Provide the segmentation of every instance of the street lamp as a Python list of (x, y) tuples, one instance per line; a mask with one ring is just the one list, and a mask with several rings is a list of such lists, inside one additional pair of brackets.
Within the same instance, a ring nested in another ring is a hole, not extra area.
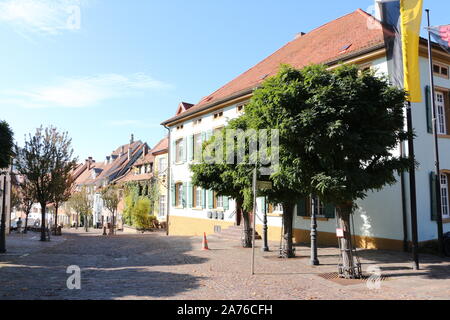
[(318, 202), (319, 200), (314, 196), (312, 196), (311, 199), (312, 204), (311, 221), (311, 259), (310, 264), (313, 265), (319, 265), (319, 262), (317, 252), (317, 211), (319, 203)]
[(2, 201), (1, 223), (0, 230), (0, 253), (6, 253), (6, 200), (6, 192), (7, 188), (6, 187), (8, 170), (3, 170), (5, 171), (0, 171), (0, 175), (4, 175), (3, 180), (3, 187), (1, 191)]
[(265, 197), (263, 212), (263, 245), (261, 250), (264, 252), (268, 252), (270, 251), (268, 245), (268, 228), (267, 209), (267, 197)]

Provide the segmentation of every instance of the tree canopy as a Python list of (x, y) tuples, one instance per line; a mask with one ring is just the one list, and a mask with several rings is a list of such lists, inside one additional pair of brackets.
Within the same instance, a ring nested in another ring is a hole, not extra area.
[(13, 132), (9, 125), (6, 121), (0, 121), (0, 169), (6, 168), (10, 165), (13, 154), (14, 149)]

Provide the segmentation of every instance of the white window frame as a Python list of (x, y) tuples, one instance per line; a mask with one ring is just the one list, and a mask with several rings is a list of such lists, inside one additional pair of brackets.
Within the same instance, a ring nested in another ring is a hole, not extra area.
[(176, 139), (175, 145), (176, 143), (176, 163), (179, 163), (183, 161), (184, 157), (184, 140), (185, 139), (181, 138), (177, 140)]
[(435, 95), (437, 123), (437, 133), (440, 134), (447, 134), (446, 122), (445, 107), (445, 97), (443, 92), (437, 91), (436, 91)]
[[(324, 217), (325, 215), (325, 207), (322, 201), (317, 196), (314, 196), (310, 197), (310, 212), (312, 213), (314, 209), (316, 212), (316, 217)], [(318, 206), (314, 206), (314, 201), (317, 205)]]
[(166, 197), (165, 195), (161, 195), (159, 201), (159, 217), (164, 217), (166, 214)]
[(202, 196), (203, 192), (202, 188), (198, 187), (194, 187), (195, 197), (195, 202), (194, 206), (197, 208), (201, 208), (202, 206)]

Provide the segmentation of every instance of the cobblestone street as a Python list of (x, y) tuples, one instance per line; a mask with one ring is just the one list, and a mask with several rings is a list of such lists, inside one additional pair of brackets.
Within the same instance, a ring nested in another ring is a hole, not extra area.
[[(209, 237), (209, 251), (201, 251), (201, 239), (197, 237), (167, 237), (162, 233), (144, 234), (122, 234), (112, 237), (104, 237), (94, 230), (87, 234), (82, 231), (66, 230), (63, 237), (53, 237), (50, 243), (39, 243), (38, 234), (12, 235), (7, 238), (8, 254), (0, 256), (0, 299), (204, 299), (405, 299), (450, 299), (450, 259), (443, 260), (429, 255), (421, 255), (422, 271), (411, 270), (407, 254), (396, 252), (359, 250), (364, 272), (372, 265), (380, 267), (384, 278), (379, 289), (369, 289), (365, 281), (344, 283), (327, 279), (325, 274), (335, 272), (339, 251), (335, 248), (319, 248), (320, 267), (309, 266), (309, 247), (297, 247), (297, 259), (281, 260), (277, 258), (275, 243), (271, 243), (272, 252), (262, 253), (258, 247), (256, 259), (256, 276), (250, 276), (251, 250), (239, 248), (240, 243)], [(67, 267), (75, 264), (81, 268), (81, 290), (68, 290), (65, 281), (70, 275), (66, 273)]]

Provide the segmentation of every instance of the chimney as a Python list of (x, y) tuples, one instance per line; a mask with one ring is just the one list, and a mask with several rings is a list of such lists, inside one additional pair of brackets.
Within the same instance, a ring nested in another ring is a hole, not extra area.
[(144, 159), (147, 154), (148, 150), (147, 149), (147, 145), (145, 144), (143, 145), (142, 154), (142, 158)]
[(89, 157), (89, 158), (85, 160), (86, 166), (88, 170), (90, 170), (93, 162), (93, 158), (91, 157)]
[(307, 33), (303, 32), (299, 32), (301, 33), (297, 33), (295, 36), (295, 39), (297, 39), (305, 35)]
[(131, 134), (130, 143), (130, 145), (134, 143), (134, 134)]
[(131, 160), (131, 144), (128, 148), (128, 160)]
[(106, 159), (105, 164), (109, 164), (110, 162), (111, 157), (110, 156), (106, 156)]

